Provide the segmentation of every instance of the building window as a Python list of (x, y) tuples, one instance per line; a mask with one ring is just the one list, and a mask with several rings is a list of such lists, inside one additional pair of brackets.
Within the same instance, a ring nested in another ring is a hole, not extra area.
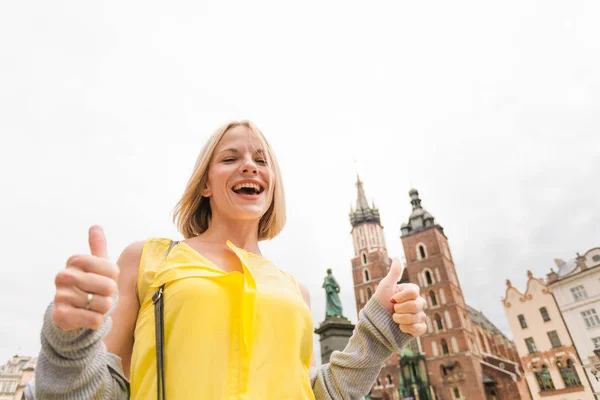
[(445, 293), (443, 289), (444, 288), (440, 288), (439, 293), (440, 297), (440, 301), (442, 305), (446, 303)]
[(426, 282), (428, 286), (433, 284), (433, 280), (430, 271), (426, 271), (425, 274)]
[(595, 326), (600, 325), (600, 319), (596, 313), (595, 309), (590, 309), (585, 311), (581, 312), (582, 317), (583, 317), (587, 327), (590, 328)]
[(422, 244), (418, 244), (417, 247), (417, 259), (421, 260), (426, 258), (427, 257), (426, 250), (425, 246)]
[(520, 314), (522, 315), (518, 315), (518, 319), (522, 328), (527, 328), (527, 323), (525, 319), (524, 315)]
[(439, 331), (442, 331), (443, 329), (443, 323), (441, 317), (440, 318), (439, 314), (436, 314), (434, 318), (435, 318), (435, 320), (436, 326)]
[(546, 308), (547, 307), (543, 307), (539, 309), (542, 317), (545, 322), (550, 321), (550, 317), (548, 312)]
[(449, 354), (449, 350), (448, 345), (445, 339), (442, 339), (441, 341), (442, 351), (444, 355), (448, 355)]
[(568, 359), (565, 366), (560, 360), (557, 363), (561, 376), (566, 388), (577, 386), (581, 386), (581, 382), (574, 366), (572, 360)]
[(598, 337), (592, 338), (593, 346), (594, 349), (600, 348), (600, 336)]
[(560, 340), (556, 331), (555, 330), (553, 331), (546, 332), (550, 340), (552, 347), (559, 347), (562, 345)]
[(387, 383), (390, 385), (394, 384), (393, 383), (392, 377), (389, 373), (386, 378), (387, 379)]
[(361, 303), (365, 303), (364, 292), (361, 288), (359, 291), (360, 297), (360, 301)]
[(432, 291), (429, 292), (429, 293), (431, 301), (432, 306), (438, 306), (437, 299), (434, 292)]
[(580, 285), (570, 289), (571, 292), (575, 301), (581, 300), (587, 298), (587, 294), (583, 286), (584, 285)]
[(434, 341), (432, 341), (432, 352), (435, 358), (436, 357), (437, 357), (439, 353), (438, 354), (438, 350), (437, 343)]
[(535, 369), (535, 375), (541, 392), (555, 390), (555, 388), (550, 374), (546, 365), (543, 365), (539, 371)]
[(458, 344), (455, 336), (451, 338), (451, 342), (452, 348), (454, 353), (458, 353), (459, 351)]
[(359, 234), (360, 248), (364, 248), (365, 246), (364, 236), (363, 227), (360, 227), (358, 228)]
[(532, 337), (528, 337), (530, 338), (526, 338), (525, 340), (529, 353), (536, 353), (537, 351), (534, 341)]
[(594, 255), (592, 258), (593, 261), (596, 262), (600, 262), (600, 255)]
[(484, 338), (482, 334), (480, 332), (479, 334), (479, 338), (482, 345), (482, 349), (486, 352), (489, 353), (489, 349), (488, 348)]
[(461, 394), (459, 388), (455, 387), (454, 389), (453, 387), (453, 396), (455, 400), (461, 399)]
[(369, 282), (370, 278), (369, 272), (368, 269), (365, 268), (363, 271), (363, 274), (364, 282)]
[(447, 329), (451, 329), (453, 328), (452, 321), (450, 314), (447, 309), (444, 313), (445, 318), (446, 326)]

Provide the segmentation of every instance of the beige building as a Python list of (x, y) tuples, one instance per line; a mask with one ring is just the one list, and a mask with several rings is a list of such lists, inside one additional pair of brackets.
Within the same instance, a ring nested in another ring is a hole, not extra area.
[(529, 270), (526, 291), (522, 293), (507, 281), (506, 295), (503, 301), (504, 308), (525, 373), (526, 379), (533, 399), (556, 400), (586, 400), (593, 399), (592, 391), (581, 362), (554, 298), (543, 280), (534, 277)]
[(0, 400), (22, 400), (23, 391), (27, 383), (34, 378), (37, 357), (28, 357), (15, 355), (4, 365), (0, 366)]
[(596, 399), (600, 399), (600, 383), (594, 375), (598, 375), (595, 365), (599, 361), (594, 353), (594, 349), (600, 348), (600, 248), (593, 248), (582, 256), (578, 254), (576, 258), (567, 261), (555, 260), (558, 270), (551, 270), (547, 277), (548, 285), (555, 298), (564, 320), (569, 329), (575, 347), (583, 364), (587, 377), (593, 388)]

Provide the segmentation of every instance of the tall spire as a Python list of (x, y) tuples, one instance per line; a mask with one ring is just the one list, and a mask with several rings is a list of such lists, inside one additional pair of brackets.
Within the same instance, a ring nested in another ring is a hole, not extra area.
[(357, 183), (356, 181), (357, 193), (356, 207), (353, 211), (351, 206), (350, 221), (352, 226), (356, 226), (362, 223), (367, 222), (377, 223), (380, 224), (380, 217), (378, 209), (374, 206), (369, 206), (362, 182), (357, 173)]
[(360, 179), (359, 175), (357, 173), (357, 180), (356, 184), (357, 190), (357, 195), (356, 208), (357, 210), (362, 209), (368, 209), (369, 207), (365, 192), (363, 187), (363, 183)]

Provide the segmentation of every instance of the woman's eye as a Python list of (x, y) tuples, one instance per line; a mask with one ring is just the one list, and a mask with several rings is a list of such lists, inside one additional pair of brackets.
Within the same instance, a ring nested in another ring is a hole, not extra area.
[(223, 159), (223, 162), (232, 162), (236, 160), (236, 159), (232, 157), (228, 157), (228, 158)]
[(257, 163), (261, 165), (267, 165), (267, 161), (264, 159), (257, 159), (256, 162)]

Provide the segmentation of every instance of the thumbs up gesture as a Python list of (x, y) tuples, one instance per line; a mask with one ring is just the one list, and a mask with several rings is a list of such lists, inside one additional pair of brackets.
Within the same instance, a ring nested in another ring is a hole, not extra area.
[(53, 323), (63, 331), (70, 331), (80, 328), (99, 329), (104, 321), (104, 315), (112, 308), (113, 296), (117, 289), (117, 282), (119, 271), (118, 266), (107, 259), (106, 240), (103, 230), (98, 226), (92, 226), (89, 231), (89, 243), (91, 255), (75, 255), (68, 259), (66, 269), (58, 273), (55, 279), (56, 291), (53, 308), (51, 316)]
[(392, 316), (394, 321), (397, 323), (402, 331), (415, 337), (419, 336), (426, 332), (427, 328), (425, 321), (427, 317), (423, 311), (426, 301), (420, 295), (420, 289), (417, 285), (410, 283), (397, 284), (401, 277), (404, 269), (400, 261), (394, 258), (388, 274), (380, 281), (374, 296)]

